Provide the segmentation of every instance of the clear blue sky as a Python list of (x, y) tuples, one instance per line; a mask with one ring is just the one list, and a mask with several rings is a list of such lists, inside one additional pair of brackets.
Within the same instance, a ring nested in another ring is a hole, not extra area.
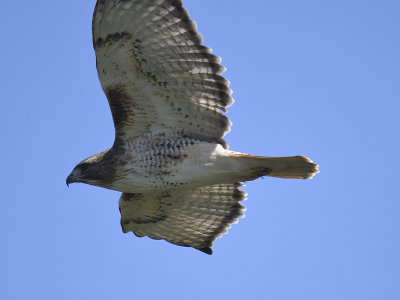
[(91, 40), (91, 18), (95, 1), (18, 0), (2, 2), (1, 33), (1, 132), (0, 299), (182, 299), (363, 300), (400, 299), (400, 199), (399, 195), (400, 67), (400, 2), (395, 0), (279, 1), (185, 0), (184, 4), (197, 24), (206, 44), (222, 57), (236, 102), (228, 111), (234, 126), (226, 138), (232, 149), (259, 155), (278, 156), (304, 154), (319, 164), (321, 172), (313, 180), (301, 181), (265, 178), (247, 184), (246, 216), (214, 245), (214, 255), (209, 256), (195, 250), (122, 233), (119, 222), (118, 200), (119, 193), (81, 184), (66, 187), (65, 178), (78, 161), (112, 145), (114, 132), (108, 104), (98, 82)]

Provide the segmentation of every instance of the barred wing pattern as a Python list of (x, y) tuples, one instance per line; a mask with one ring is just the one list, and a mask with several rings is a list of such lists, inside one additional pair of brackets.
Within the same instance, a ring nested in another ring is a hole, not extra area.
[(196, 31), (196, 25), (189, 17), (180, 0), (97, 0), (93, 18), (93, 42), (96, 54), (98, 75), (111, 107), (116, 133), (116, 140), (134, 138), (148, 134), (152, 136), (159, 134), (170, 136), (183, 136), (209, 142), (215, 142), (228, 147), (222, 138), (230, 129), (231, 122), (222, 112), (225, 108), (233, 103), (228, 81), (220, 75), (225, 69), (219, 64), (220, 58), (210, 53), (210, 49), (202, 45), (202, 38)]
[(232, 183), (201, 187), (193, 190), (187, 190), (157, 191), (145, 194), (133, 194), (123, 193), (119, 201), (121, 216), (121, 224), (124, 232), (132, 231), (138, 237), (148, 236), (154, 239), (163, 239), (176, 245), (193, 247), (208, 254), (212, 254), (212, 246), (214, 241), (229, 229), (232, 223), (236, 223), (238, 218), (243, 217), (245, 208), (239, 202), (246, 199), (246, 193), (239, 189), (240, 183)]

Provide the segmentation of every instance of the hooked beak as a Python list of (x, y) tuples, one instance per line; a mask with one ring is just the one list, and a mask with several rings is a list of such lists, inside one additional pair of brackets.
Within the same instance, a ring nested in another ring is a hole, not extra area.
[(72, 174), (71, 174), (67, 177), (66, 182), (66, 183), (69, 188), (69, 184), (77, 181), (73, 178)]

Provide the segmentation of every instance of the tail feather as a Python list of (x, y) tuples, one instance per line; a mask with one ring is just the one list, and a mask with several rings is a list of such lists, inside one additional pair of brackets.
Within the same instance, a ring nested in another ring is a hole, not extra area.
[[(275, 157), (254, 156), (242, 153), (235, 152), (231, 152), (229, 156), (238, 159), (245, 160), (244, 164), (253, 169), (264, 170), (258, 175), (252, 176), (255, 178), (262, 176), (266, 176), (282, 178), (305, 179), (312, 178), (315, 174), (319, 172), (318, 165), (314, 163), (308, 158), (304, 156)], [(265, 172), (266, 169), (269, 172)]]
[(272, 170), (267, 176), (282, 178), (305, 179), (312, 178), (315, 174), (319, 172), (318, 165), (314, 163), (308, 158), (304, 156), (293, 156), (289, 157), (262, 157), (262, 165)]

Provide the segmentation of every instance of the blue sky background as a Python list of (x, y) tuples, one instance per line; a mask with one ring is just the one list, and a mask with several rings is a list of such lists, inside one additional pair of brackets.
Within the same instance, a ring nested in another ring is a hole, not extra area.
[(301, 181), (266, 178), (247, 183), (246, 217), (215, 243), (213, 256), (209, 256), (195, 250), (122, 233), (119, 222), (118, 200), (119, 193), (82, 184), (66, 187), (65, 178), (79, 161), (112, 145), (114, 132), (108, 104), (98, 82), (91, 40), (91, 19), (95, 1), (36, 1), (21, 0), (2, 2), (1, 33), (1, 132), (0, 299), (258, 299), (285, 300), (298, 299), (385, 300), (400, 299), (400, 199), (399, 195), (400, 67), (400, 2), (395, 0), (277, 1), (185, 0), (184, 4), (197, 24), (206, 44), (223, 58), (236, 102), (228, 111), (234, 125), (227, 139), (231, 149), (258, 155), (279, 156), (304, 154), (319, 164), (321, 172), (313, 180)]

